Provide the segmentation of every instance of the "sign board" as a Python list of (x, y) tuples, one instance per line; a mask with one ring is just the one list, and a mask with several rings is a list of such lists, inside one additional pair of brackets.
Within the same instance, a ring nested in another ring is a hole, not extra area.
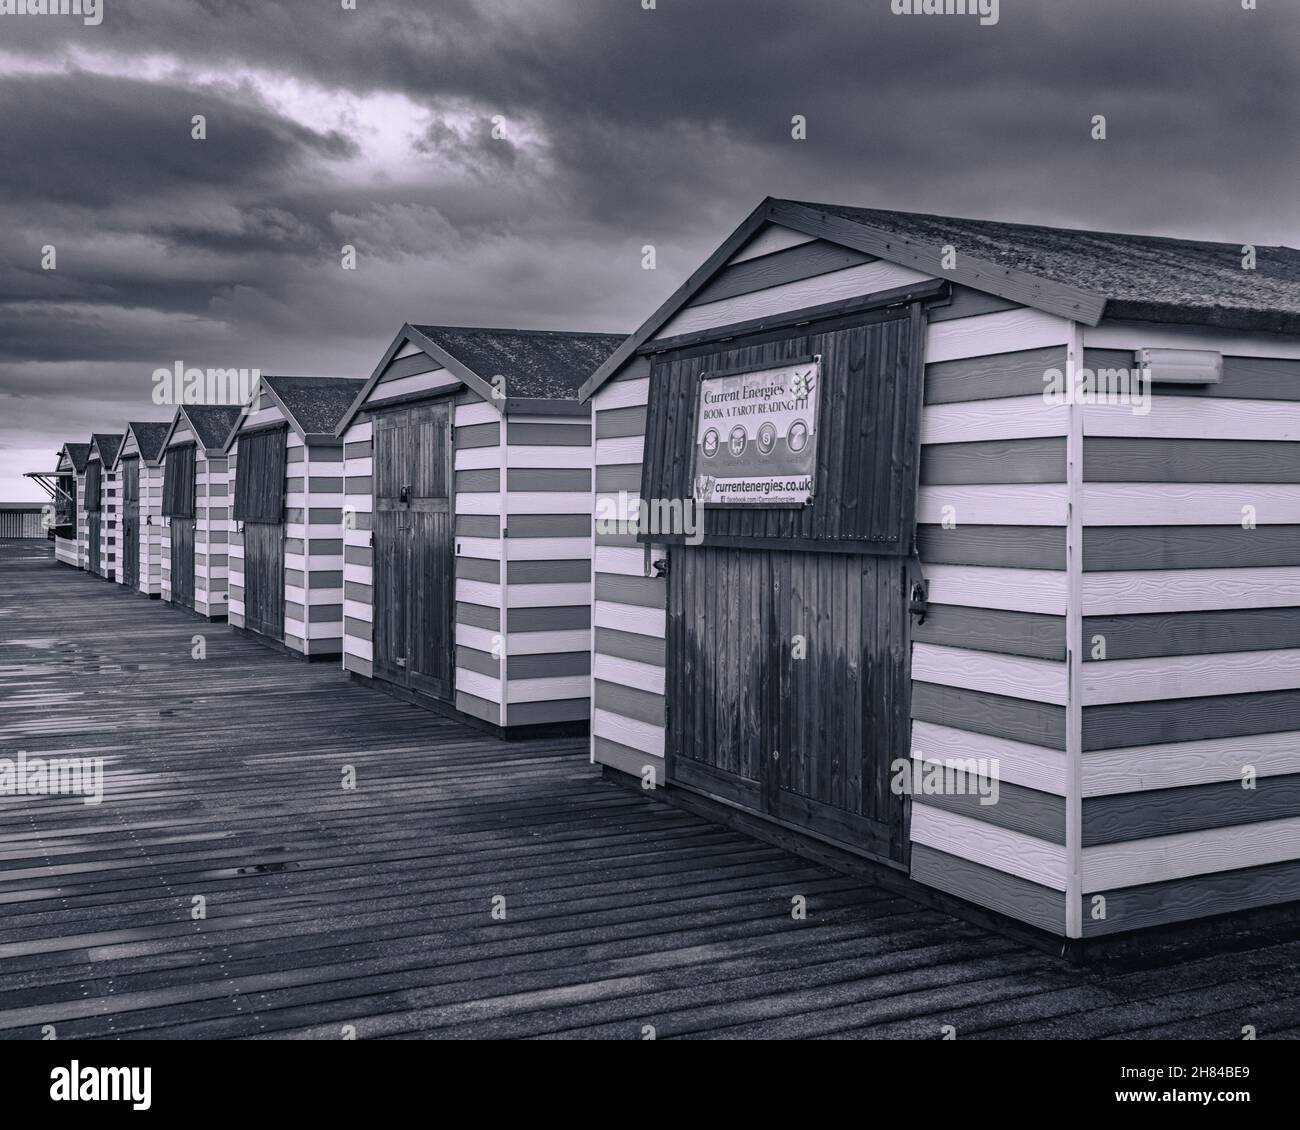
[(697, 397), (693, 489), (695, 500), (712, 505), (807, 505), (812, 499), (815, 467), (821, 359), (817, 357), (798, 362), (750, 372), (707, 374), (700, 378)]

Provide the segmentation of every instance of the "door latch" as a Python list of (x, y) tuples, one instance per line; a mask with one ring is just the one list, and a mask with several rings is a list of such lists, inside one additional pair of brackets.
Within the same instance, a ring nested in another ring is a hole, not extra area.
[(917, 626), (923, 624), (928, 610), (928, 583), (923, 580), (915, 580), (911, 582), (909, 593), (909, 613), (916, 618)]
[(407, 660), (405, 657), (395, 658), (395, 665), (399, 668), (405, 669), (407, 665)]
[(410, 501), (410, 491), (411, 489), (409, 485), (404, 485), (400, 487), (399, 496), (400, 503), (409, 505)]

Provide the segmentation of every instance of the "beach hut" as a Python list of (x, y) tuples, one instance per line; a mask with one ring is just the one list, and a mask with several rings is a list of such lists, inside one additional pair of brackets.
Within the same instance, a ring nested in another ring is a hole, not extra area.
[(162, 444), (163, 489), (161, 502), (162, 534), (161, 547), (161, 600), (211, 620), (226, 619), (230, 506), (227, 461), (222, 446), (241, 413), (238, 406), (189, 405), (178, 407)]
[(224, 443), (234, 486), (230, 551), (229, 623), (308, 658), (337, 658), (341, 655), (343, 631), (343, 443), (334, 432), (362, 386), (360, 379), (262, 375), (251, 400)]
[(89, 444), (83, 493), (86, 518), (85, 566), (88, 572), (105, 579), (116, 579), (119, 539), (117, 525), (120, 514), (120, 495), (116, 475), (112, 469), (122, 436), (112, 433), (94, 433)]
[(170, 423), (164, 422), (129, 422), (122, 436), (113, 469), (121, 488), (120, 541), (120, 565), (117, 580), (129, 589), (153, 598), (161, 596), (161, 554), (162, 534), (161, 511), (163, 473), (160, 458)]
[(581, 393), (594, 406), (596, 502), (592, 758), (610, 769), (655, 782), (721, 819), (841, 853), (1063, 938), (1086, 939), (1300, 899), (1300, 251), (1065, 230), (769, 199), (596, 371)]
[(89, 445), (84, 443), (65, 443), (59, 450), (54, 470), (26, 472), (25, 476), (37, 482), (49, 495), (48, 511), (52, 511), (48, 519), (43, 514), (41, 520), (54, 540), (55, 559), (60, 563), (79, 568), (83, 565), (79, 550), (78, 524), (82, 519), (81, 494)]
[(531, 726), (585, 729), (589, 709), (591, 434), (589, 407), (577, 404), (577, 388), (622, 338), (603, 334), (408, 325), (399, 332), (339, 426), (345, 444), (344, 667), (355, 675), (512, 733)]

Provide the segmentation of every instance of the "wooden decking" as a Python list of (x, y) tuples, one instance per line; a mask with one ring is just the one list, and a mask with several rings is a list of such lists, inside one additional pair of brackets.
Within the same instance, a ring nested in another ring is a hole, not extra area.
[[(501, 742), (352, 682), (339, 669), (280, 656), (243, 637), (54, 562), (47, 542), (0, 542), (0, 756), (74, 754), (105, 758), (105, 799), (96, 807), (71, 798), (0, 796), (0, 1035), (35, 1039), (51, 1024), (59, 1037), (318, 1037), (466, 1037), (568, 1036), (639, 1039), (650, 1024), (659, 1038), (827, 1036), (938, 1038), (947, 1024), (961, 1037), (1237, 1037), (1248, 1023), (1263, 1037), (1300, 1034), (1300, 941), (1227, 936), (1221, 946), (1083, 969), (602, 781), (579, 739)], [(807, 897), (807, 921), (791, 919), (791, 899)], [(196, 635), (206, 639), (206, 659), (190, 658)], [(505, 897), (505, 921), (491, 917), (496, 895)], [(356, 789), (342, 788), (345, 765), (355, 767)], [(191, 917), (195, 896), (206, 899), (206, 918)]]

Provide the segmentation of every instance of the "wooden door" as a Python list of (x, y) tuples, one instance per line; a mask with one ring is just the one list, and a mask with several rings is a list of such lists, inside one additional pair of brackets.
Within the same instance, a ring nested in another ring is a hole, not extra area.
[(275, 640), (284, 641), (284, 526), (278, 523), (246, 522), (244, 526), (245, 610), (245, 627)]
[(88, 570), (98, 576), (101, 572), (101, 511), (95, 510), (87, 513), (88, 540), (87, 555)]
[(668, 779), (719, 796), (748, 809), (879, 858), (902, 862), (906, 852), (903, 797), (890, 790), (891, 762), (908, 757), (910, 683), (905, 560), (897, 557), (675, 546), (670, 561), (667, 629)]
[(375, 594), (374, 675), (388, 681), (449, 702), (454, 698), (454, 581), (452, 479), (449, 402), (445, 401), (378, 413), (374, 416), (374, 506), (372, 534)]
[(171, 560), (171, 584), (172, 604), (193, 610), (195, 604), (194, 538), (195, 532), (195, 518), (170, 518)]
[(140, 541), (139, 508), (139, 458), (124, 458), (122, 462), (122, 481), (123, 485), (122, 508), (122, 545), (121, 549), (122, 571), (122, 583), (132, 590), (139, 586), (139, 557)]

